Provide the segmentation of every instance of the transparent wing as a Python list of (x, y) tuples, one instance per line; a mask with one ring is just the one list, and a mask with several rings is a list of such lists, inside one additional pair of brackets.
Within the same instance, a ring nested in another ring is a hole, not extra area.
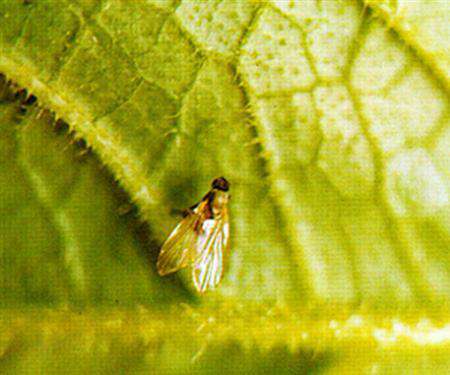
[(213, 219), (205, 220), (202, 227), (202, 232), (198, 239), (197, 246), (197, 255), (193, 269), (193, 278), (195, 286), (199, 292), (203, 292), (210, 288), (214, 288), (220, 281), (223, 273), (224, 263), (224, 256), (227, 255), (229, 240), (229, 225), (227, 215), (224, 215), (222, 218), (217, 220)]
[(162, 276), (176, 271), (187, 266), (190, 260), (192, 260), (195, 256), (196, 243), (198, 235), (195, 230), (199, 220), (201, 220), (200, 216), (194, 212), (185, 217), (175, 228), (162, 246), (157, 262), (157, 267), (158, 273)]

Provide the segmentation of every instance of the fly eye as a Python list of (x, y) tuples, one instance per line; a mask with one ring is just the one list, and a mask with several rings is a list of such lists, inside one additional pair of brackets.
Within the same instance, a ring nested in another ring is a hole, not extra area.
[(224, 191), (228, 191), (229, 189), (229, 182), (223, 177), (219, 177), (221, 178), (216, 178), (212, 183), (212, 188)]

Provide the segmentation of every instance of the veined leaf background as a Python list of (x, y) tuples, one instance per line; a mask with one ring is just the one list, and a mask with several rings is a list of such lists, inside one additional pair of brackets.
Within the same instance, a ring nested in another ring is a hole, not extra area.
[[(328, 373), (448, 373), (450, 369), (450, 161), (449, 100), (450, 74), (450, 3), (444, 0), (288, 1), (90, 1), (0, 0), (0, 72), (2, 76), (0, 112), (0, 369), (1, 373)], [(160, 245), (179, 219), (172, 211), (192, 205), (209, 189), (210, 181), (221, 174), (231, 181), (232, 256), (220, 288), (203, 296), (196, 295), (184, 274), (163, 278), (156, 274), (155, 263)]]

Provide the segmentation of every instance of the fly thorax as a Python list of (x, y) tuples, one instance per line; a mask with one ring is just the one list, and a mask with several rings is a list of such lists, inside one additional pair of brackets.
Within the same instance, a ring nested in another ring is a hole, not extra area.
[(218, 190), (214, 192), (214, 198), (212, 203), (212, 207), (213, 215), (216, 217), (221, 215), (224, 207), (228, 204), (229, 197), (228, 193)]

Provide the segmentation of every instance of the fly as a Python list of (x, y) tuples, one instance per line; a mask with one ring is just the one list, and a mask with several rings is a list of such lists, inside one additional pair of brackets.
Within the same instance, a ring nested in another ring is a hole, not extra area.
[(185, 216), (168, 237), (161, 249), (157, 262), (158, 273), (162, 276), (175, 272), (189, 265), (192, 265), (192, 276), (194, 284), (197, 290), (202, 293), (217, 286), (222, 277), (224, 268), (224, 258), (228, 256), (229, 250), (229, 223), (228, 204), (230, 197), (228, 192), (230, 183), (223, 177), (213, 179), (211, 190), (204, 196), (200, 202), (186, 210)]

